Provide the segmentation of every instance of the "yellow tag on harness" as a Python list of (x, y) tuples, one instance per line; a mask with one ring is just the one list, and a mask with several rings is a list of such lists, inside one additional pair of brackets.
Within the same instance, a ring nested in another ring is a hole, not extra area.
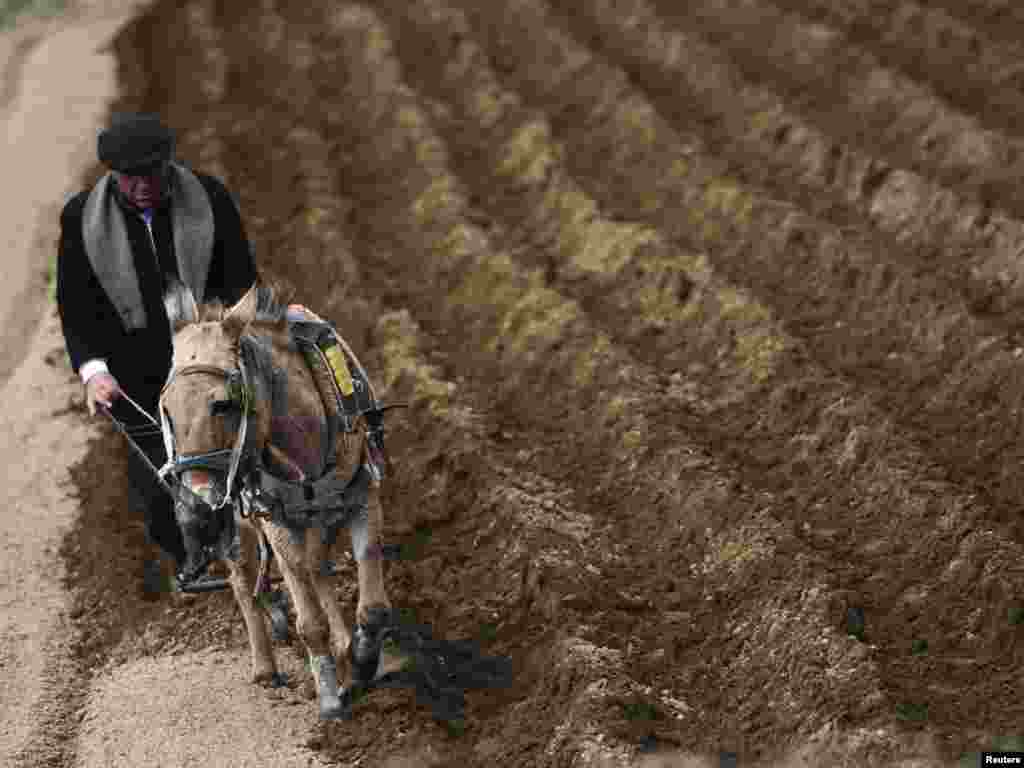
[(323, 351), (333, 372), (336, 381), (343, 396), (349, 396), (353, 394), (354, 388), (351, 375), (340, 346), (335, 343), (333, 343)]

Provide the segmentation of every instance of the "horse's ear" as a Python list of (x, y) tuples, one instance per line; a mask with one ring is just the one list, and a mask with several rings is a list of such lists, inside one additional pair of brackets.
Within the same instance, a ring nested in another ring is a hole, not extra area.
[(166, 312), (172, 329), (175, 333), (185, 326), (199, 322), (199, 309), (194, 296), (189, 288), (181, 280), (173, 279), (169, 285), (164, 298)]
[(225, 312), (222, 322), (223, 328), (230, 337), (237, 340), (241, 337), (247, 326), (255, 320), (257, 307), (257, 286), (255, 282), (241, 299)]

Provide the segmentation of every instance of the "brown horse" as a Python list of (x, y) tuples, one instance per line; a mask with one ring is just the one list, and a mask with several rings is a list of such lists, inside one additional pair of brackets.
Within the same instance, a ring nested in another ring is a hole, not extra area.
[[(279, 681), (271, 640), (256, 594), (259, 545), (268, 541), (296, 608), (298, 632), (308, 653), (322, 718), (343, 717), (345, 697), (337, 664), (350, 662), (353, 682), (371, 681), (380, 658), (382, 625), (391, 608), (382, 574), (380, 475), (373, 470), (372, 448), (360, 433), (338, 432), (332, 456), (327, 449), (332, 441), (325, 404), (308, 365), (291, 332), (288, 313), (265, 284), (255, 285), (236, 305), (226, 308), (215, 303), (198, 307), (190, 292), (179, 283), (170, 288), (165, 299), (173, 330), (173, 366), (159, 401), (170, 462), (163, 470), (176, 496), (176, 518), (184, 533), (188, 555), (184, 572), (194, 578), (213, 561), (226, 561), (234, 594), (245, 620), (250, 640), (253, 682), (265, 684)], [(354, 638), (332, 593), (324, 563), (339, 527), (348, 527), (358, 570), (359, 597)], [(315, 481), (334, 476), (346, 481), (333, 504), (321, 504), (319, 513), (306, 511), (283, 514), (282, 499), (262, 491), (261, 476), (291, 500), (304, 495), (284, 491), (310, 489)]]

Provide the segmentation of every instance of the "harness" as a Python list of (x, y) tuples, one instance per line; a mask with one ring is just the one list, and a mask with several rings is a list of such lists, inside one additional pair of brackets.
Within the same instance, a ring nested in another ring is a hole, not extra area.
[[(355, 433), (360, 417), (366, 422), (367, 461), (363, 465), (376, 483), (381, 480), (388, 462), (383, 446), (383, 412), (403, 404), (380, 407), (365, 371), (352, 351), (328, 322), (302, 322), (289, 323), (292, 339), (299, 345), (319, 390), (327, 415), (328, 438), (326, 452), (332, 458), (340, 433)], [(251, 446), (247, 445), (248, 422), (251, 411), (251, 379), (241, 354), (238, 368), (232, 370), (208, 364), (189, 365), (172, 370), (161, 392), (161, 397), (177, 377), (199, 374), (212, 375), (226, 379), (229, 388), (243, 393), (239, 431), (233, 448), (179, 456), (176, 451), (172, 431), (164, 409), (160, 406), (160, 419), (168, 461), (157, 473), (163, 481), (168, 473), (178, 475), (192, 469), (229, 470), (224, 497), (214, 509), (219, 509), (230, 499), (239, 467), (243, 461), (249, 461), (251, 473), (258, 473), (257, 496), (275, 496), (292, 512), (313, 512), (329, 509), (333, 498), (338, 495), (340, 482), (336, 476), (333, 458), (327, 460), (323, 476), (313, 481), (295, 482), (279, 478), (262, 469), (260, 458), (251, 454)]]
[[(172, 370), (161, 391), (160, 424), (168, 460), (156, 473), (162, 485), (180, 502), (190, 504), (205, 503), (181, 482), (168, 483), (168, 475), (175, 479), (188, 470), (203, 469), (228, 473), (225, 485), (211, 509), (218, 512), (230, 504), (234, 513), (245, 520), (251, 517), (269, 519), (286, 527), (297, 541), (309, 527), (321, 527), (325, 542), (332, 543), (339, 527), (346, 525), (354, 509), (365, 509), (369, 483), (380, 484), (389, 461), (383, 446), (383, 412), (406, 404), (379, 405), (367, 374), (352, 351), (328, 322), (289, 322), (290, 335), (300, 348), (315, 380), (327, 414), (327, 457), (323, 474), (317, 479), (298, 482), (282, 479), (265, 470), (249, 439), (248, 423), (253, 407), (252, 381), (243, 352), (235, 369), (206, 364), (189, 365)], [(164, 393), (179, 376), (210, 375), (226, 379), (229, 390), (240, 393), (241, 412), (238, 433), (233, 448), (183, 455), (177, 454), (172, 427), (161, 402)], [(351, 477), (339, 476), (333, 459), (338, 437), (355, 433), (364, 421), (365, 459)], [(269, 590), (269, 548), (261, 541), (257, 593)], [(234, 525), (229, 540), (221, 542), (222, 557), (238, 551), (238, 528)]]
[(383, 450), (382, 418), (371, 419), (372, 415), (382, 413), (368, 376), (351, 349), (330, 324), (325, 322), (298, 321), (290, 323), (291, 336), (302, 352), (320, 393), (327, 415), (328, 434), (326, 470), (330, 472), (339, 433), (348, 434), (355, 433), (360, 416), (367, 421), (368, 429), (365, 436), (369, 455), (368, 469), (376, 482), (381, 481), (386, 461)]

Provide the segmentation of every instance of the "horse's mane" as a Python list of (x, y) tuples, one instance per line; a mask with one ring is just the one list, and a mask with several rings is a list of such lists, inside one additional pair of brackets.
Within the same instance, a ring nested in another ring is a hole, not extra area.
[[(171, 280), (165, 294), (165, 305), (172, 330), (175, 333), (190, 325), (207, 322), (222, 322), (229, 308), (217, 299), (198, 305), (196, 314), (193, 308), (194, 302), (190, 290), (177, 278)], [(280, 281), (268, 281), (261, 277), (256, 281), (256, 310), (253, 325), (275, 330), (284, 329), (286, 321), (287, 301), (280, 298), (282, 294), (293, 294), (291, 288)]]

